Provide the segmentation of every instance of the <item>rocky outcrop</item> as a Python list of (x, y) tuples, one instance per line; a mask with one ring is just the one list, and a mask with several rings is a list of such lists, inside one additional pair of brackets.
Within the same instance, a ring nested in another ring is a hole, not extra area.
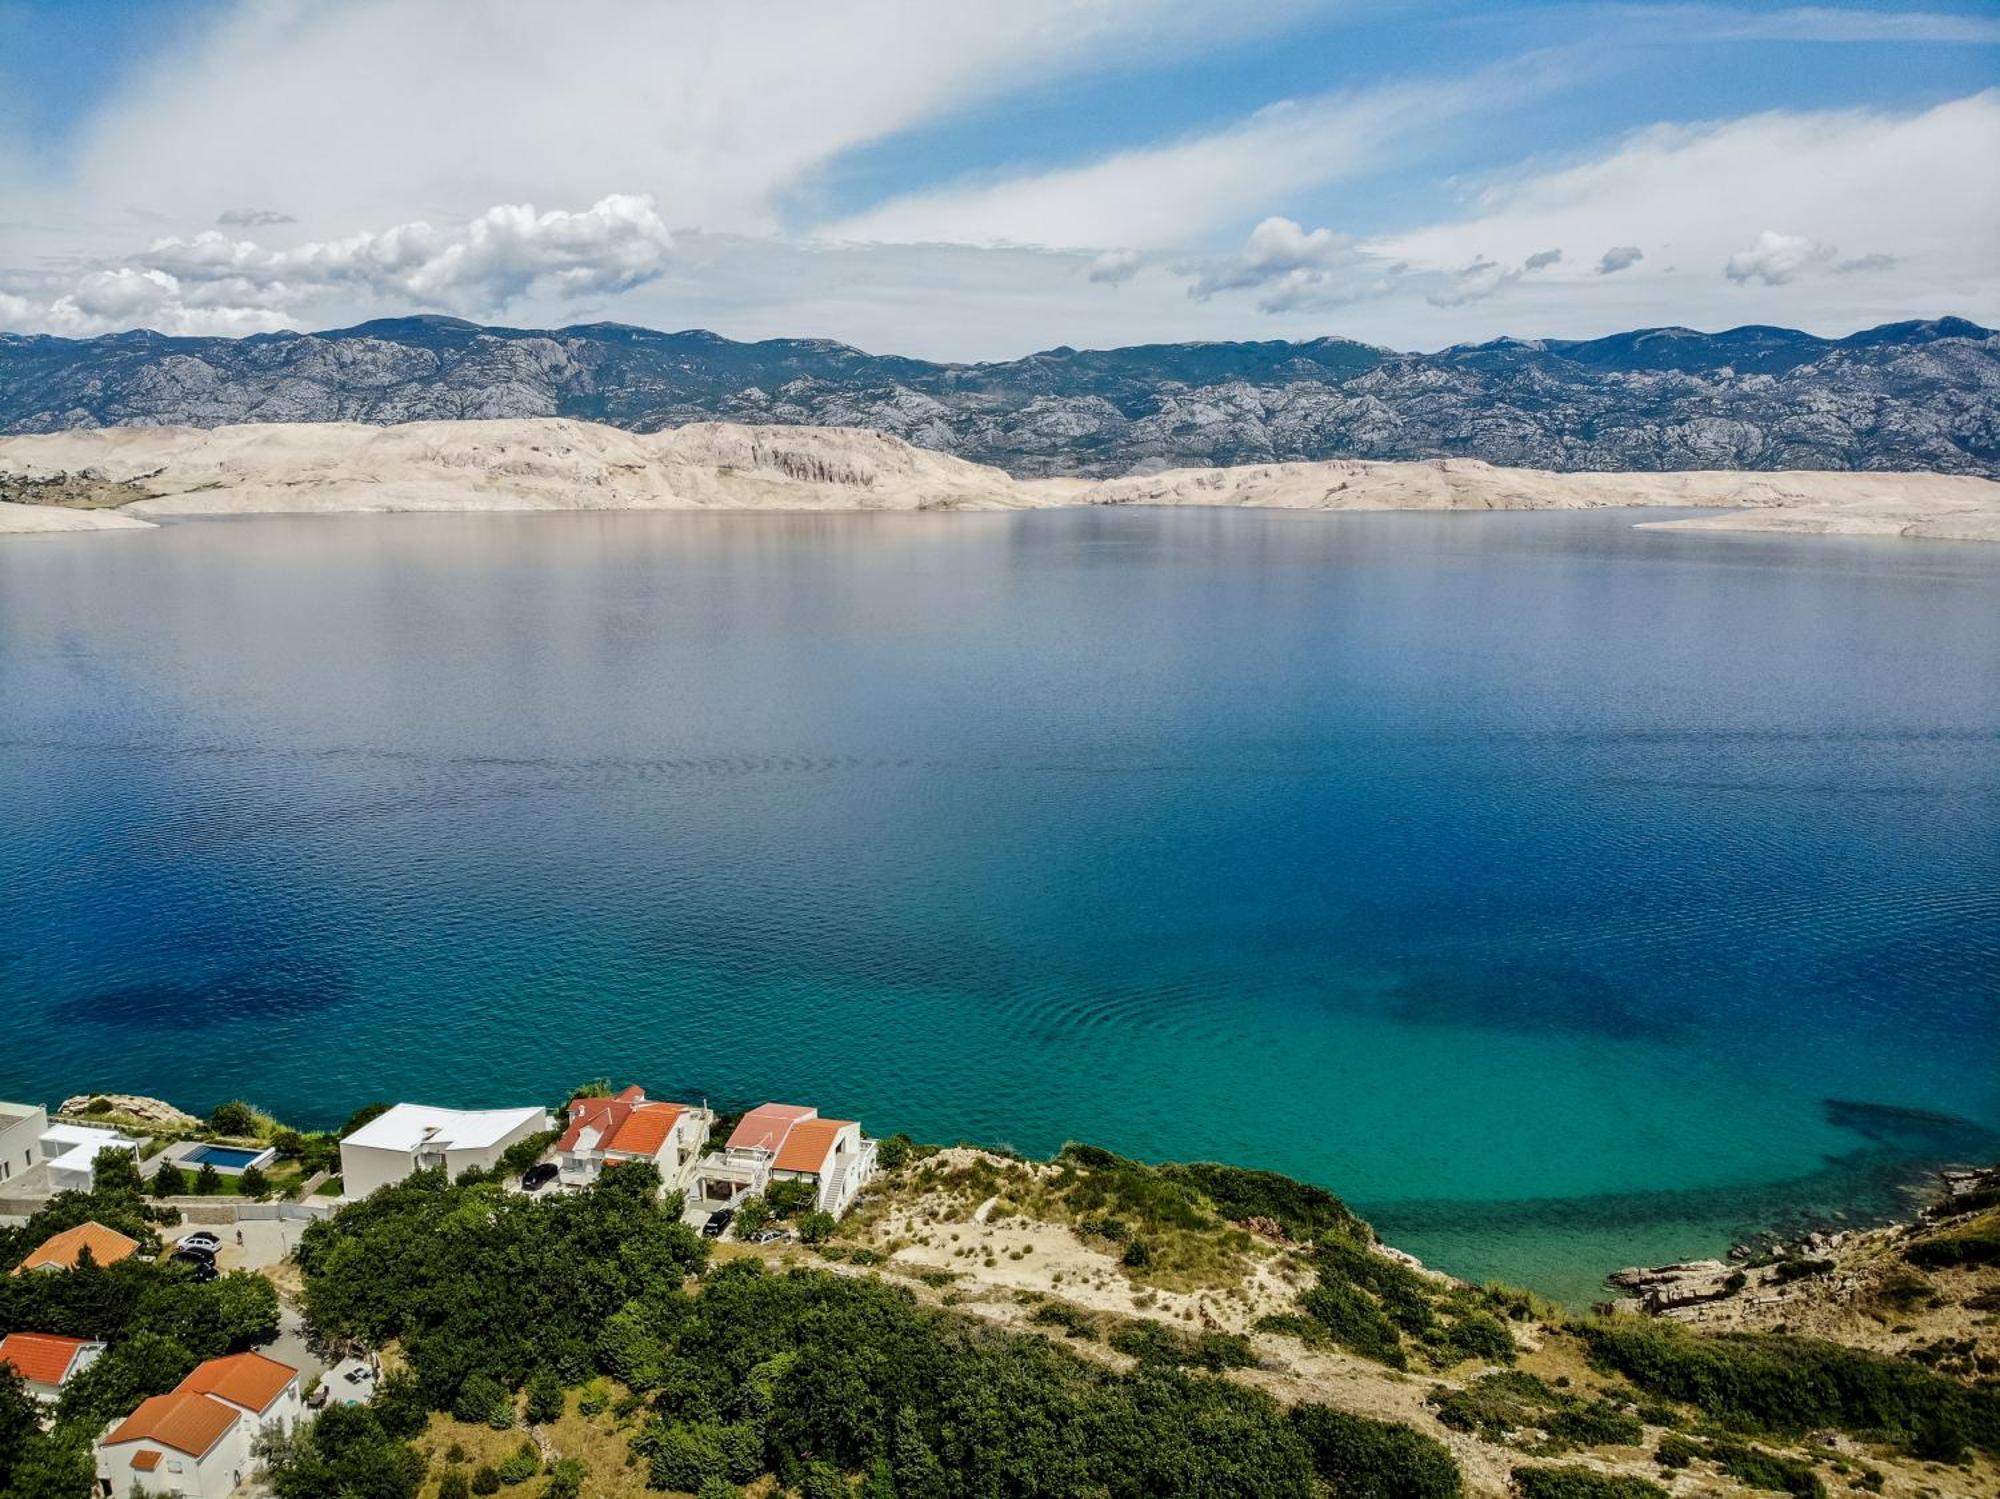
[(202, 1121), (162, 1100), (147, 1096), (118, 1093), (77, 1094), (64, 1100), (57, 1111), (60, 1116), (86, 1121), (110, 1118), (183, 1130), (202, 1128)]
[(1023, 477), (1114, 477), (1165, 469), (1351, 458), (1400, 461), (1458, 457), (1553, 471), (1722, 469), (2000, 472), (2000, 335), (1959, 318), (1891, 325), (1835, 340), (1778, 328), (1644, 330), (1589, 341), (1505, 339), (1423, 355), (1347, 341), (1164, 344), (1095, 352), (1060, 348), (997, 364), (951, 364), (878, 356), (822, 339), (732, 343), (702, 330), (670, 334), (608, 323), (543, 331), (484, 327), (422, 316), (321, 333), (204, 340), (135, 332), (88, 340), (0, 335), (0, 431), (20, 433), (120, 424), (211, 427), (246, 422), (497, 420), (564, 416), (648, 432), (714, 419), (748, 425), (865, 427)]

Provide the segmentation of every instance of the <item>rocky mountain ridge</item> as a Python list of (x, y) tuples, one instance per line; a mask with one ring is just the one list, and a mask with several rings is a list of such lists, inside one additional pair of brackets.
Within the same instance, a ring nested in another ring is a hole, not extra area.
[(1892, 324), (1837, 339), (1754, 325), (1711, 335), (1681, 328), (1646, 329), (1593, 340), (1509, 339), (1411, 354), (1344, 340), (1156, 344), (1097, 351), (1056, 348), (1004, 363), (951, 364), (872, 354), (823, 339), (780, 339), (741, 344), (701, 330), (669, 333), (605, 322), (552, 330), (512, 329), (429, 316), (384, 320), (327, 332), (184, 339), (141, 330), (85, 340), (0, 334), (0, 433), (42, 433), (97, 426), (353, 421), (382, 425), (422, 420), (567, 417), (649, 432), (700, 421), (869, 428), (1023, 477), (1114, 477), (1163, 469), (1348, 458), (1390, 460), (1467, 457), (1502, 465), (1559, 470), (1888, 470), (2000, 476), (2000, 334), (1959, 318)]

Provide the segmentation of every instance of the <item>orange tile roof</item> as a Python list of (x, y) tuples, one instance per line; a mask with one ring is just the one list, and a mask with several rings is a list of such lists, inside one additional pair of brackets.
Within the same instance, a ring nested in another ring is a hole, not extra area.
[(300, 1371), (253, 1351), (204, 1361), (177, 1386), (177, 1390), (213, 1396), (261, 1414), (283, 1393)]
[(180, 1390), (148, 1398), (104, 1440), (107, 1445), (136, 1441), (153, 1441), (198, 1458), (210, 1450), (240, 1417), (241, 1413), (228, 1404), (197, 1392)]
[(155, 1450), (145, 1449), (135, 1454), (130, 1465), (136, 1471), (149, 1472), (158, 1467), (162, 1454)]
[(777, 1151), (788, 1133), (798, 1122), (812, 1117), (817, 1111), (809, 1107), (770, 1103), (751, 1110), (743, 1116), (727, 1141), (727, 1148), (750, 1148)]
[(681, 1105), (661, 1102), (650, 1102), (635, 1106), (627, 1116), (600, 1145), (602, 1149), (651, 1157), (656, 1154), (673, 1131), (685, 1111)]
[(647, 1100), (635, 1085), (614, 1099), (594, 1098), (574, 1099), (569, 1106), (570, 1122), (557, 1146), (560, 1153), (578, 1150), (584, 1129), (593, 1127), (598, 1133), (595, 1149), (647, 1156), (655, 1155), (686, 1110), (679, 1104)]
[(49, 1334), (17, 1332), (0, 1339), (0, 1364), (11, 1364), (23, 1380), (53, 1386), (61, 1385), (80, 1350), (90, 1345), (89, 1340)]
[(819, 1118), (795, 1123), (773, 1163), (776, 1170), (807, 1172), (822, 1172), (839, 1133), (854, 1122)]
[(74, 1269), (83, 1249), (88, 1248), (95, 1262), (101, 1266), (116, 1263), (134, 1254), (140, 1248), (137, 1240), (92, 1221), (55, 1234), (22, 1260), (16, 1271), (50, 1268)]

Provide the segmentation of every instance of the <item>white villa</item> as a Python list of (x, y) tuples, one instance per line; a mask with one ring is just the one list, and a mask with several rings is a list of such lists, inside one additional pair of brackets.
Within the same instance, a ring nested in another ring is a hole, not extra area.
[(40, 1141), (49, 1128), (46, 1110), (40, 1106), (0, 1101), (0, 1185), (33, 1168), (41, 1158)]
[(45, 1404), (55, 1403), (68, 1380), (90, 1366), (106, 1350), (103, 1342), (43, 1333), (13, 1332), (0, 1339), (0, 1365), (11, 1365), (21, 1379), (26, 1392)]
[(93, 1183), (93, 1169), (97, 1155), (108, 1150), (124, 1151), (138, 1160), (144, 1142), (121, 1135), (116, 1130), (58, 1122), (46, 1129), (39, 1141), (40, 1156), (47, 1164), (48, 1179), (54, 1190), (89, 1191)]
[(298, 1370), (257, 1353), (245, 1353), (201, 1363), (170, 1393), (148, 1398), (129, 1416), (106, 1431), (96, 1445), (96, 1471), (99, 1494), (119, 1498), (132, 1494), (185, 1496), (189, 1499), (225, 1499), (254, 1469), (253, 1444), (261, 1431), (295, 1424), (302, 1414)]
[(344, 1138), (340, 1145), (344, 1196), (356, 1200), (419, 1171), (443, 1167), (452, 1178), (470, 1168), (492, 1169), (510, 1144), (553, 1126), (546, 1109), (535, 1107), (487, 1110), (459, 1110), (400, 1103)]
[(744, 1115), (720, 1151), (702, 1158), (695, 1171), (696, 1200), (706, 1208), (729, 1206), (746, 1196), (764, 1193), (772, 1181), (801, 1180), (814, 1184), (816, 1209), (840, 1216), (875, 1170), (876, 1142), (862, 1136), (857, 1122), (822, 1118), (813, 1107), (766, 1103)]
[(642, 1088), (632, 1085), (613, 1097), (578, 1097), (568, 1105), (568, 1124), (556, 1148), (560, 1181), (569, 1185), (583, 1185), (596, 1180), (605, 1166), (625, 1161), (649, 1161), (658, 1168), (665, 1191), (683, 1190), (707, 1139), (714, 1115), (706, 1109), (647, 1099)]

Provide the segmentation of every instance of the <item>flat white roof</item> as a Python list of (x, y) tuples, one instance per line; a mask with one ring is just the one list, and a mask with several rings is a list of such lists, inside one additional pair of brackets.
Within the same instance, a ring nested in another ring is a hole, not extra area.
[(140, 1142), (111, 1129), (60, 1123), (51, 1126), (41, 1137), (42, 1141), (75, 1146), (93, 1145), (100, 1148), (114, 1145), (137, 1146)]
[(42, 1106), (4, 1101), (0, 1101), (0, 1118), (17, 1119), (27, 1118), (43, 1112)]
[(424, 1145), (437, 1149), (479, 1149), (495, 1144), (527, 1122), (540, 1127), (548, 1115), (540, 1106), (487, 1110), (459, 1110), (406, 1103), (399, 1104), (344, 1138), (342, 1144), (407, 1152)]

